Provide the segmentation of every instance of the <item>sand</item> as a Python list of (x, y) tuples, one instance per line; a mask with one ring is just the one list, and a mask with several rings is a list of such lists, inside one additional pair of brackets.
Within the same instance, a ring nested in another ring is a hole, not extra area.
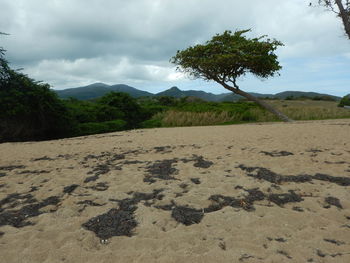
[(0, 144), (0, 262), (202, 262), (350, 262), (350, 120), (329, 120), (325, 121), (296, 122), (290, 124), (278, 123), (200, 127), (168, 128), (137, 130), (42, 142), (6, 143)]

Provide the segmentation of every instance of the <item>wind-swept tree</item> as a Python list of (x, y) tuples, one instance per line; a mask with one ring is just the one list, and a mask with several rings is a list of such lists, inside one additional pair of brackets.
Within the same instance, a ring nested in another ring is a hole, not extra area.
[(292, 121), (291, 119), (265, 102), (241, 90), (237, 84), (238, 78), (247, 74), (251, 73), (257, 77), (262, 79), (275, 76), (281, 68), (276, 55), (274, 52), (278, 47), (283, 45), (280, 41), (268, 39), (264, 36), (257, 38), (250, 39), (243, 35), (251, 30), (244, 30), (234, 32), (226, 31), (222, 34), (218, 34), (204, 44), (199, 44), (178, 52), (170, 61), (177, 65), (177, 69), (182, 72), (186, 73), (195, 78), (200, 78), (208, 81), (212, 80), (220, 84), (225, 88), (254, 102), (276, 115), (283, 121)]
[[(344, 28), (345, 32), (350, 40), (350, 0), (318, 0), (318, 4), (325, 7), (329, 10), (333, 12), (339, 17), (341, 18)], [(310, 3), (310, 7), (314, 4)]]

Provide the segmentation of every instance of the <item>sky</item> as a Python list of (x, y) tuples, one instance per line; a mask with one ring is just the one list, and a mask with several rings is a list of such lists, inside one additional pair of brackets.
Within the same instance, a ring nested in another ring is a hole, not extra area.
[(265, 93), (275, 93), (288, 90), (301, 91), (311, 91), (341, 96), (350, 93), (350, 40), (346, 38), (341, 21), (335, 14), (320, 7), (309, 7), (310, 0), (253, 0), (247, 1), (233, 0), (53, 0), (0, 0), (0, 32), (11, 34), (7, 36), (0, 36), (0, 45), (7, 50), (6, 57), (12, 68), (20, 68), (33, 79), (49, 83), (53, 89), (73, 88), (99, 82), (110, 84), (126, 84), (136, 88), (154, 93), (176, 86), (182, 90), (202, 90), (216, 94), (228, 92), (217, 83), (191, 79), (177, 71), (169, 61), (176, 52), (196, 44), (204, 43), (216, 34), (229, 30), (251, 29), (249, 37), (267, 36), (285, 43), (276, 52), (282, 68), (280, 75), (263, 81), (248, 75), (239, 79), (237, 83), (243, 91)]

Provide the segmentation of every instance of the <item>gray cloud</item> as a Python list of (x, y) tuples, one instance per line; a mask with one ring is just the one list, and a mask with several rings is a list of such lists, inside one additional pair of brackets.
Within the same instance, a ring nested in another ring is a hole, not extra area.
[[(180, 79), (168, 61), (178, 50), (208, 40), (213, 35), (228, 29), (232, 30), (252, 28), (251, 36), (267, 35), (282, 41), (286, 45), (278, 50), (281, 62), (299, 58), (309, 59), (321, 57), (344, 56), (349, 53), (349, 42), (343, 35), (342, 23), (334, 15), (319, 8), (309, 8), (305, 0), (254, 0), (250, 1), (216, 0), (111, 0), (103, 1), (63, 0), (59, 1), (31, 0), (2, 0), (2, 7), (0, 11), (0, 30), (12, 34), (0, 39), (0, 44), (8, 50), (7, 56), (14, 67), (24, 67), (26, 72), (35, 78), (46, 81), (57, 88), (72, 87), (98, 81), (114, 83), (141, 83), (163, 82), (165, 86)], [(325, 68), (314, 66), (320, 73)]]

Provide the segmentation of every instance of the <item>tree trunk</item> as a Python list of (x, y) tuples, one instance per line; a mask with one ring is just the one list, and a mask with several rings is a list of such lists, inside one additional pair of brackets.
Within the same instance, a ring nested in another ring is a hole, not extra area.
[(280, 119), (285, 122), (292, 122), (294, 121), (287, 116), (273, 107), (269, 104), (255, 97), (250, 94), (243, 91), (237, 88), (234, 88), (224, 83), (219, 83), (221, 84), (227, 89), (252, 101), (256, 102), (256, 103), (264, 108), (274, 114)]
[(346, 10), (343, 5), (341, 0), (335, 0), (335, 2), (337, 5), (339, 9), (339, 14), (342, 20), (346, 34), (347, 34), (349, 39), (350, 39), (350, 17), (349, 10)]

